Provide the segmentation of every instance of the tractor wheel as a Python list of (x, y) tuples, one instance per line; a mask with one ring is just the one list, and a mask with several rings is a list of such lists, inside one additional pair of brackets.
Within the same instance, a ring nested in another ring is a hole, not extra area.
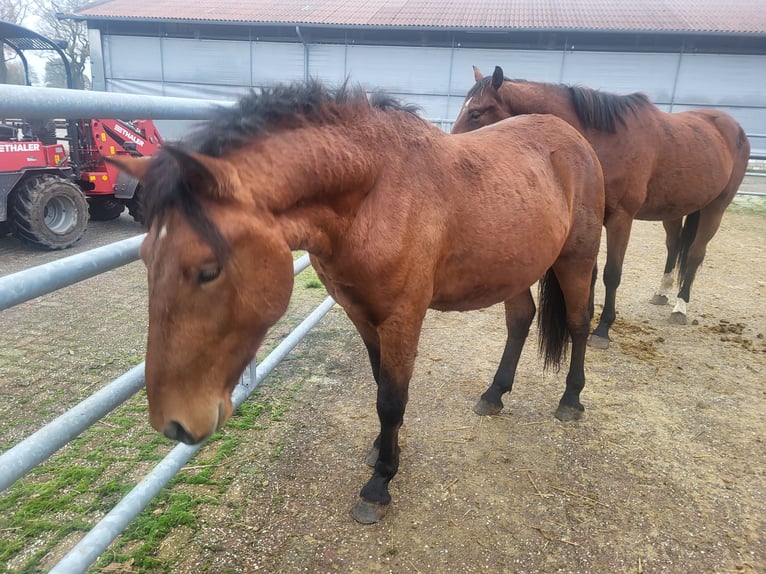
[(77, 242), (84, 234), (88, 220), (88, 207), (87, 202), (80, 188), (68, 180), (51, 175), (45, 175), (25, 180), (11, 196), (10, 207), (10, 218), (12, 222), (12, 233), (18, 238), (40, 248), (54, 250), (67, 248)]
[(129, 213), (135, 221), (143, 226), (145, 225), (145, 221), (143, 205), (142, 185), (138, 185), (135, 190), (132, 198), (126, 201)]
[(122, 202), (111, 197), (89, 197), (88, 202), (90, 219), (98, 221), (104, 221), (113, 220), (119, 217), (124, 210), (125, 206)]

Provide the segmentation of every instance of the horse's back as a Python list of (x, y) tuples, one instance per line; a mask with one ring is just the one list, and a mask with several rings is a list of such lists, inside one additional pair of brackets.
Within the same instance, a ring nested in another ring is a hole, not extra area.
[[(450, 182), (441, 192), (449, 211), (443, 230), (439, 262), (436, 269), (433, 307), (443, 309), (462, 309), (482, 307), (503, 300), (511, 293), (528, 288), (557, 260), (565, 246), (572, 242), (572, 236), (585, 237), (584, 228), (589, 226), (599, 233), (603, 214), (603, 181), (597, 157), (585, 139), (567, 123), (553, 116), (532, 115), (511, 118), (472, 132), (448, 136), (453, 157), (444, 164), (457, 166), (447, 176)], [(474, 292), (474, 297), (466, 298), (465, 292)], [(591, 248), (598, 250), (598, 237)]]
[(741, 126), (732, 116), (722, 111), (713, 109), (701, 109), (692, 111), (663, 114), (669, 128), (678, 132), (673, 139), (684, 138), (689, 141), (691, 145), (709, 149), (711, 144), (717, 143), (733, 157), (743, 155), (749, 156), (749, 143)]

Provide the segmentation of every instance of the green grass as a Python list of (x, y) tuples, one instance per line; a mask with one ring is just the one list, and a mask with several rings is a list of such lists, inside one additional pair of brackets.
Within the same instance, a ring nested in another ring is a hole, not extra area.
[[(85, 433), (57, 455), (35, 469), (0, 496), (0, 573), (28, 573), (43, 572), (43, 559), (73, 532), (87, 532), (96, 522), (93, 516), (104, 516), (135, 484), (120, 469), (141, 467), (136, 476), (143, 476), (174, 445), (146, 426), (145, 395), (134, 399)], [(156, 559), (156, 552), (165, 537), (178, 527), (197, 528), (197, 509), (202, 505), (220, 505), (221, 497), (233, 479), (234, 473), (219, 472), (242, 441), (242, 431), (262, 428), (272, 422), (283, 421), (296, 387), (283, 389), (278, 402), (259, 401), (254, 397), (242, 404), (223, 430), (214, 434), (202, 451), (202, 462), (192, 462), (188, 470), (181, 471), (130, 525), (107, 553), (100, 558), (91, 570), (96, 572), (111, 562), (130, 562), (136, 572), (171, 573), (173, 566)], [(285, 444), (278, 443), (271, 452), (269, 461), (274, 462), (281, 454)], [(186, 487), (204, 485), (204, 489)], [(6, 565), (13, 562), (14, 570)], [(24, 552), (23, 561), (17, 558)]]
[(753, 214), (766, 215), (766, 197), (762, 196), (737, 195), (727, 209), (737, 213), (748, 213)]

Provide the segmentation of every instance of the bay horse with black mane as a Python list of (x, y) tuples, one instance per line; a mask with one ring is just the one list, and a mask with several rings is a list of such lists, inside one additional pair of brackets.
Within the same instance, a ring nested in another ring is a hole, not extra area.
[(643, 94), (615, 95), (587, 88), (506, 78), (499, 65), (487, 78), (474, 66), (475, 85), (469, 90), (451, 133), (464, 133), (519, 114), (546, 113), (561, 117), (580, 131), (594, 147), (602, 165), (605, 181), (606, 206), (604, 223), (607, 241), (607, 259), (604, 269), (605, 301), (600, 320), (589, 341), (592, 346), (608, 349), (610, 328), (616, 317), (615, 302), (633, 219), (661, 220), (666, 233), (667, 258), (661, 283), (651, 302), (666, 305), (674, 283), (673, 269), (678, 269), (679, 289), (670, 318), (673, 323), (686, 324), (691, 287), (696, 273), (705, 256), (707, 245), (718, 230), (724, 211), (734, 197), (744, 176), (751, 147), (741, 126), (725, 112), (708, 109), (669, 114), (661, 111)]
[(376, 384), (380, 432), (373, 444), (374, 472), (351, 513), (359, 522), (375, 522), (383, 516), (391, 500), (388, 485), (399, 465), (398, 433), (402, 423), (422, 324), (428, 308), (464, 311), (505, 303), (508, 339), (497, 373), (475, 409), (482, 414), (494, 414), (502, 408), (501, 395), (511, 390), (521, 350), (536, 311), (530, 287), (541, 278), (539, 337), (546, 364), (559, 364), (571, 338), (571, 358), (564, 392), (555, 415), (562, 420), (577, 419), (583, 412), (584, 358), (591, 314), (591, 273), (597, 258), (603, 214), (603, 178), (596, 155), (583, 137), (565, 122), (552, 116), (524, 116), (469, 135), (450, 136), (388, 97), (345, 86), (331, 91), (316, 82), (272, 87), (245, 97), (232, 109), (223, 109), (183, 146), (166, 145), (154, 158), (114, 160), (124, 171), (142, 180), (148, 233), (139, 251), (148, 271), (149, 321), (145, 368), (150, 424), (168, 437), (191, 444), (205, 440), (232, 415), (231, 393), (243, 369), (256, 353), (268, 329), (286, 312), (293, 284), (292, 250), (307, 250), (320, 279), (357, 328), (366, 346)]

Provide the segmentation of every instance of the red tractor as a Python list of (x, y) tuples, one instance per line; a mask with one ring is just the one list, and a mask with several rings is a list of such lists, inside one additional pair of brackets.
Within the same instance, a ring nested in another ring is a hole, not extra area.
[(117, 218), (127, 207), (131, 216), (139, 223), (144, 223), (140, 199), (140, 188), (138, 180), (119, 171), (115, 166), (104, 161), (104, 156), (127, 155), (137, 157), (150, 156), (157, 152), (163, 140), (152, 120), (125, 121), (112, 119), (93, 119), (76, 121), (79, 136), (78, 141), (78, 177), (76, 181), (88, 198), (90, 218), (97, 220), (108, 220)]
[[(89, 219), (108, 220), (118, 218), (126, 207), (136, 221), (143, 223), (138, 181), (121, 173), (113, 166), (104, 161), (104, 156), (127, 155), (138, 157), (153, 155), (164, 141), (151, 120), (126, 121), (111, 119), (67, 120), (66, 127), (67, 136), (60, 143), (54, 121), (30, 119), (0, 122), (0, 236), (9, 233), (35, 246), (46, 249), (61, 249), (69, 247), (79, 240), (84, 233)], [(69, 88), (71, 86), (71, 74), (65, 54), (56, 43), (25, 28), (5, 22), (0, 22), (0, 42), (15, 50), (24, 66), (27, 84), (30, 84), (24, 50), (55, 50), (63, 60)]]

